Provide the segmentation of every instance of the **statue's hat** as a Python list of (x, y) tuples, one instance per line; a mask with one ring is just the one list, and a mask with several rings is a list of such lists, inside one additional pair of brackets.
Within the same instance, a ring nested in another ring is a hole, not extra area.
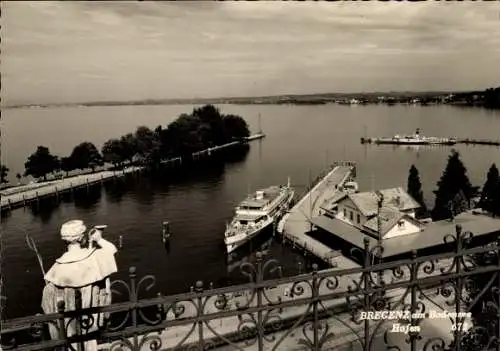
[(80, 240), (87, 229), (82, 220), (71, 220), (64, 223), (61, 227), (60, 233), (63, 240), (70, 242), (72, 242)]

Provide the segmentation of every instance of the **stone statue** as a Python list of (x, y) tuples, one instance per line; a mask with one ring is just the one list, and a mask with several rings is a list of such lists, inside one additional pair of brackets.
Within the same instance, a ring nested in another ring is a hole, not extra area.
[[(58, 312), (57, 307), (59, 301), (64, 301), (65, 311), (74, 310), (78, 308), (85, 308), (109, 305), (111, 301), (110, 281), (109, 276), (118, 271), (114, 255), (117, 250), (113, 244), (102, 238), (102, 231), (96, 227), (86, 233), (86, 227), (82, 220), (72, 220), (63, 224), (60, 231), (61, 237), (68, 244), (66, 252), (56, 260), (45, 276), (46, 285), (43, 291), (42, 308), (45, 314)], [(74, 319), (66, 320), (68, 337), (76, 334), (78, 326), (82, 334), (93, 332), (103, 325), (105, 316), (101, 314), (93, 314), (90, 328), (86, 327), (82, 322), (79, 326)], [(97, 340), (85, 342), (84, 350), (97, 350)], [(51, 324), (49, 330), (52, 339), (59, 339), (58, 328)], [(71, 345), (76, 349), (76, 345)]]

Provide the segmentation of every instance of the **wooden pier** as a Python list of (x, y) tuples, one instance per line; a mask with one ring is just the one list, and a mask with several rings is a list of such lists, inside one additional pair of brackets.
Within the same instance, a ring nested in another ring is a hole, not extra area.
[(465, 138), (461, 139), (457, 139), (457, 143), (465, 144), (469, 145), (470, 144), (475, 145), (473, 144), (480, 145), (485, 145), (500, 146), (500, 140), (482, 139), (474, 139)]
[(52, 196), (59, 196), (64, 193), (71, 192), (77, 189), (82, 188), (89, 187), (94, 184), (102, 182), (114, 178), (119, 178), (125, 175), (139, 171), (141, 167), (133, 166), (117, 171), (103, 171), (95, 173), (75, 176), (53, 181), (41, 183), (37, 183), (30, 185), (21, 187), (21, 189), (12, 188), (2, 191), (1, 206), (1, 211), (12, 210), (20, 207), (24, 207), (33, 202), (37, 202), (44, 198)]
[[(103, 182), (110, 179), (123, 177), (124, 175), (139, 172), (143, 170), (144, 166), (131, 166), (123, 169), (115, 171), (107, 170), (89, 174), (79, 175), (61, 179), (15, 187), (6, 189), (0, 192), (1, 196), (1, 212), (10, 211), (14, 209), (27, 206), (31, 203), (40, 201), (43, 198), (54, 196), (58, 196), (64, 193), (73, 191), (80, 188), (90, 187), (91, 185)], [(204, 156), (209, 156), (214, 152), (240, 144), (243, 144), (266, 137), (264, 133), (257, 133), (241, 141), (236, 141), (197, 152), (192, 154), (192, 159), (197, 160)], [(161, 164), (182, 164), (182, 160), (179, 156), (168, 160), (163, 160)]]
[(282, 234), (284, 241), (288, 241), (294, 246), (301, 248), (326, 262), (332, 267), (349, 268), (357, 267), (357, 264), (341, 255), (336, 251), (318, 241), (306, 234), (312, 229), (311, 219), (319, 215), (320, 209), (325, 202), (332, 198), (355, 173), (356, 165), (352, 162), (340, 162), (332, 165), (332, 169), (321, 179), (314, 186), (283, 218), (278, 225), (278, 232)]
[(387, 144), (405, 146), (419, 145), (432, 146), (450, 146), (458, 144), (475, 145), (481, 145), (500, 146), (500, 140), (489, 139), (467, 138), (443, 138), (443, 140), (453, 140), (453, 142), (449, 141), (448, 142), (444, 141), (440, 143), (428, 143), (422, 142), (421, 144), (417, 143), (408, 143), (395, 141), (391, 141), (391, 138), (367, 137), (361, 137), (361, 144)]
[(265, 134), (260, 132), (261, 133), (254, 134), (241, 140), (239, 140), (228, 143), (222, 145), (216, 146), (203, 150), (196, 152), (192, 154), (192, 158), (196, 160), (203, 156), (209, 156), (214, 152), (231, 147), (242, 144), (245, 144), (251, 141), (261, 139), (265, 137)]

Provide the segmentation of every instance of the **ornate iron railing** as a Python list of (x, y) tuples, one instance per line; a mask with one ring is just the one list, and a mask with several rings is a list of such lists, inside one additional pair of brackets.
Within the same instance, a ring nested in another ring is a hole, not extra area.
[[(128, 295), (128, 300), (104, 307), (66, 311), (63, 304), (59, 304), (59, 314), (40, 315), (4, 321), (2, 327), (2, 349), (29, 350), (80, 350), (89, 349), (88, 340), (98, 340), (100, 350), (204, 350), (220, 348), (230, 350), (417, 350), (500, 350), (500, 287), (499, 278), (500, 240), (483, 247), (470, 247), (472, 234), (457, 227), (457, 233), (446, 235), (445, 243), (450, 245), (450, 252), (418, 258), (415, 251), (410, 259), (374, 264), (383, 250), (382, 246), (370, 247), (367, 242), (363, 251), (364, 261), (360, 267), (352, 269), (317, 271), (286, 278), (280, 277), (281, 270), (278, 261), (258, 255), (255, 262), (242, 264), (241, 271), (250, 279), (248, 284), (205, 290), (202, 282), (197, 282), (191, 292), (178, 295), (139, 299), (140, 294), (153, 288), (155, 277), (149, 275), (137, 280), (135, 269), (130, 269), (130, 281), (117, 280), (112, 284), (117, 297), (120, 286)], [(57, 329), (59, 337), (51, 340), (47, 338), (47, 327), (50, 323)], [(66, 332), (68, 324), (76, 321), (76, 334), (70, 335)], [(106, 321), (97, 325), (103, 315)]]

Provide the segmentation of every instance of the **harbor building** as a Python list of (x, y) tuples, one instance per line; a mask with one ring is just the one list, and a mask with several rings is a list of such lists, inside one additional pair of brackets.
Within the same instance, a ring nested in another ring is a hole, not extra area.
[[(422, 229), (422, 225), (415, 217), (415, 211), (421, 206), (411, 196), (400, 187), (380, 190), (376, 192), (348, 193), (342, 191), (337, 193), (331, 201), (322, 207), (323, 214), (329, 218), (336, 219), (355, 227), (376, 239), (381, 238), (388, 238), (418, 232)], [(381, 220), (379, 229), (379, 219)]]
[(360, 256), (352, 252), (362, 252), (364, 248), (364, 241), (368, 240), (370, 249), (380, 243), (384, 248), (382, 255), (383, 261), (391, 261), (411, 257), (412, 250), (416, 250), (418, 255), (428, 255), (451, 251), (449, 245), (445, 243), (445, 237), (450, 234), (455, 235), (457, 225), (461, 226), (464, 231), (471, 231), (474, 235), (469, 245), (477, 246), (486, 244), (497, 238), (500, 234), (500, 218), (495, 218), (475, 210), (459, 214), (451, 220), (446, 220), (431, 222), (418, 220), (415, 216), (415, 211), (421, 206), (409, 194), (400, 187), (375, 191), (356, 193), (348, 193), (340, 191), (327, 203), (322, 206), (320, 215), (311, 220), (314, 230), (308, 234), (326, 245), (339, 250), (347, 257), (360, 263)]

